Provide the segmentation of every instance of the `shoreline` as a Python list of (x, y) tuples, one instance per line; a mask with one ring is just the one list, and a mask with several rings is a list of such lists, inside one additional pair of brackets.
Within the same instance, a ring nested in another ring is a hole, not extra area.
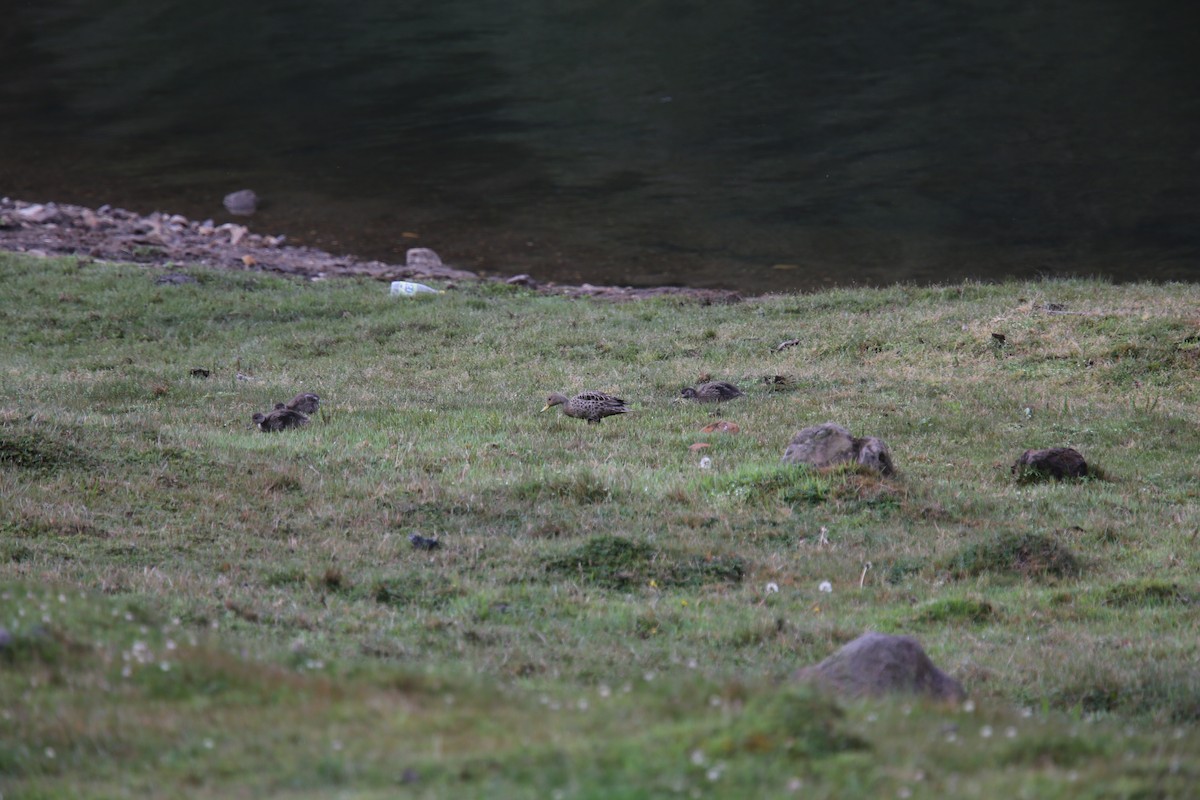
[(395, 280), (435, 280), (447, 282), (495, 282), (518, 285), (543, 294), (622, 300), (671, 296), (706, 304), (738, 303), (743, 297), (737, 291), (664, 286), (649, 287), (570, 285), (539, 281), (527, 274), (488, 276), (444, 264), (432, 251), (410, 252), (408, 263), (402, 265), (333, 254), (318, 249), (286, 243), (286, 237), (257, 233), (246, 224), (191, 220), (179, 214), (156, 212), (146, 215), (106, 205), (95, 208), (50, 202), (38, 203), (5, 197), (0, 198), (0, 250), (45, 257), (66, 256), (158, 266), (194, 264), (224, 269), (268, 271), (318, 280), (333, 277), (363, 277), (383, 282)]

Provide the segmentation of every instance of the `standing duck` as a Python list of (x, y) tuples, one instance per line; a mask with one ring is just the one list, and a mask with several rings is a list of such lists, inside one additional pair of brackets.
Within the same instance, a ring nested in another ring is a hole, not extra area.
[(309, 424), (310, 420), (304, 413), (288, 408), (282, 404), (277, 404), (276, 408), (267, 414), (255, 413), (252, 417), (253, 422), (264, 432), (277, 432), (292, 428), (298, 428)]
[(684, 399), (689, 399), (699, 402), (723, 402), (745, 395), (742, 391), (729, 382), (719, 381), (703, 383), (694, 388), (690, 387), (684, 387), (679, 394)]
[(571, 417), (585, 419), (590, 424), (594, 423), (598, 424), (604, 417), (627, 413), (631, 410), (622, 399), (602, 392), (594, 391), (584, 391), (570, 398), (558, 393), (550, 393), (545, 406), (540, 410), (543, 412), (557, 405), (562, 405), (564, 414)]

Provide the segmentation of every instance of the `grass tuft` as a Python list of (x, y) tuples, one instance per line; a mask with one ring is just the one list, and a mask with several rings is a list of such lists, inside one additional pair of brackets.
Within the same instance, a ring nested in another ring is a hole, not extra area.
[(546, 568), (552, 573), (569, 575), (605, 588), (624, 589), (633, 586), (654, 584), (661, 587), (694, 587), (715, 582), (739, 583), (747, 572), (744, 560), (736, 556), (698, 555), (656, 550), (647, 544), (618, 536), (601, 535), (593, 537), (567, 554), (546, 560)]
[(1028, 578), (1059, 578), (1080, 576), (1082, 570), (1079, 561), (1072, 551), (1052, 536), (1027, 532), (1001, 531), (978, 541), (967, 544), (947, 561), (946, 566), (955, 577), (977, 576), (985, 573), (998, 575), (1013, 574)]
[(1177, 584), (1159, 581), (1126, 582), (1110, 587), (1105, 593), (1102, 601), (1105, 605), (1119, 608), (1188, 605), (1196, 603), (1200, 598), (1200, 592), (1184, 588)]

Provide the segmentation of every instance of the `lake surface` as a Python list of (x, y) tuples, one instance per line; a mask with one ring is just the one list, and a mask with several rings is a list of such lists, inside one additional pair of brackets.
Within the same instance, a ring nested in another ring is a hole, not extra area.
[(250, 227), (335, 251), (399, 262), (411, 246), (431, 247), (456, 266), (560, 281), (739, 288), (754, 291), (1069, 274), (1103, 274), (1118, 280), (1200, 279), (1200, 49), (1188, 3), (1014, 0), (909, 3), (747, 0), (736, 2), (524, 0), (429, 3), (365, 0), (355, 2), (32, 0), (8, 10), (0, 34), (0, 195), (225, 219), (223, 194), (252, 187), (265, 201)]

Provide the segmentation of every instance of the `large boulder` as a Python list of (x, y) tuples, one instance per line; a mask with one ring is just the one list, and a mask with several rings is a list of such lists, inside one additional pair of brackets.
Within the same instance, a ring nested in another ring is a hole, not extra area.
[(811, 682), (842, 694), (853, 696), (874, 696), (892, 693), (905, 693), (921, 695), (939, 701), (958, 703), (966, 698), (965, 690), (959, 682), (935, 666), (916, 639), (911, 637), (868, 632), (847, 644), (820, 663), (799, 670), (794, 676), (797, 680)]
[(1073, 448), (1061, 447), (1037, 450), (1026, 450), (1018, 459), (1012, 468), (1012, 473), (1020, 480), (1031, 481), (1053, 479), (1081, 478), (1089, 476), (1089, 467), (1081, 454)]
[(833, 422), (828, 422), (803, 429), (795, 435), (785, 450), (783, 457), (784, 464), (803, 464), (819, 468), (846, 462), (851, 462), (866, 466), (884, 475), (890, 475), (894, 473), (890, 452), (885, 442), (877, 437), (856, 438), (845, 428)]

